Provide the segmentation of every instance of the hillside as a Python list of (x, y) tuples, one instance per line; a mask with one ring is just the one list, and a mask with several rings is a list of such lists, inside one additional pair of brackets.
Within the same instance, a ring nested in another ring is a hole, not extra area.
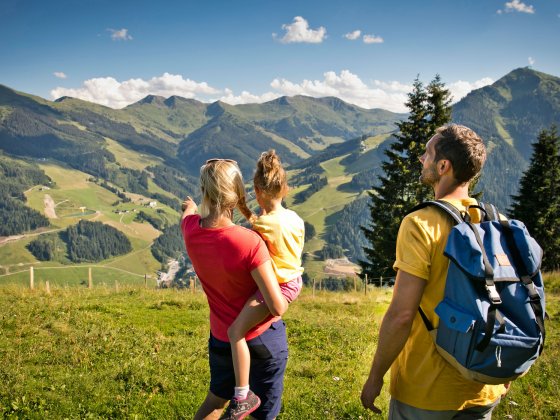
[[(40, 167), (56, 186), (50, 195), (58, 212), (73, 216), (49, 220), (50, 229), (61, 229), (83, 218), (97, 218), (116, 227), (131, 237), (134, 250), (146, 248), (163, 230), (157, 221), (151, 221), (160, 228), (153, 228), (146, 220), (152, 219), (149, 213), (143, 223), (112, 214), (120, 193), (146, 201), (154, 200), (161, 203), (168, 225), (178, 217), (179, 202), (186, 195), (198, 196), (198, 170), (207, 158), (224, 157), (238, 160), (246, 179), (250, 179), (256, 160), (262, 151), (272, 148), (277, 150), (290, 171), (292, 191), (286, 202), (315, 227), (317, 235), (306, 244), (308, 273), (321, 274), (323, 263), (320, 252), (326, 244), (342, 245), (347, 256), (355, 260), (361, 257), (360, 248), (364, 244), (360, 227), (368, 223), (367, 191), (376, 183), (384, 153), (391, 143), (396, 121), (406, 116), (382, 110), (367, 110), (344, 102), (337, 98), (283, 97), (263, 104), (231, 105), (219, 102), (208, 104), (175, 96), (165, 98), (151, 95), (123, 109), (117, 110), (73, 98), (63, 97), (54, 102), (13, 90), (0, 84), (0, 150), (7, 159), (18, 159)], [(487, 142), (489, 157), (479, 186), (485, 191), (484, 198), (505, 211), (509, 205), (510, 195), (516, 193), (518, 181), (528, 162), (532, 143), (541, 129), (560, 124), (560, 78), (522, 67), (513, 71), (490, 86), (473, 91), (453, 107), (453, 121), (472, 126)], [(33, 257), (24, 249), (26, 238), (0, 247), (1, 264), (33, 262)], [(26, 206), (46, 216), (45, 193), (32, 188), (26, 195)], [(159, 265), (148, 252), (145, 268)], [(80, 206), (94, 211), (93, 215), (78, 215)], [(72, 186), (75, 180), (96, 180), (83, 182), (78, 190)], [(11, 190), (5, 178), (0, 181), (6, 191)], [(320, 184), (312, 185), (312, 180), (322, 180)]]
[(548, 128), (553, 124), (560, 125), (560, 78), (542, 73), (528, 68), (520, 68), (511, 72), (491, 85), (471, 92), (462, 100), (453, 107), (453, 121), (471, 127), (487, 141), (489, 155), (480, 187), (485, 191), (487, 200), (495, 203), (505, 210), (509, 205), (511, 195), (517, 193), (518, 180), (527, 166), (532, 151), (531, 146), (542, 129)]

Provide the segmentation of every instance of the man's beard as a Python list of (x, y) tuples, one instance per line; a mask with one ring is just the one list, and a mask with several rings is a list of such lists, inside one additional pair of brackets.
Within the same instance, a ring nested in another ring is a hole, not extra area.
[(420, 182), (426, 185), (431, 186), (432, 186), (439, 181), (440, 177), (437, 171), (437, 168), (435, 163), (430, 164), (427, 168), (423, 168), (421, 174), (419, 178)]

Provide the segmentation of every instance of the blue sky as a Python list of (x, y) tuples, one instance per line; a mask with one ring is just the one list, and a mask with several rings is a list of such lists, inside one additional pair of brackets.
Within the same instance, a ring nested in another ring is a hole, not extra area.
[(50, 100), (66, 94), (117, 108), (139, 100), (149, 93), (167, 96), (175, 94), (208, 102), (220, 99), (230, 103), (260, 102), (284, 95), (338, 96), (347, 101), (368, 108), (379, 107), (396, 111), (405, 111), (403, 104), (416, 74), (427, 83), (438, 72), (457, 100), (471, 90), (493, 82), (514, 69), (532, 64), (536, 70), (560, 76), (560, 0), (515, 0), (357, 1), (251, 0), (208, 1), (4, 0), (0, 3), (0, 83)]

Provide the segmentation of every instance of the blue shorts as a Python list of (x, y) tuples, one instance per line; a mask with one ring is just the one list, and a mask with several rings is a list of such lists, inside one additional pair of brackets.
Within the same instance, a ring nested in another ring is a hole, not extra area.
[[(249, 382), (251, 390), (261, 398), (261, 406), (250, 415), (256, 419), (274, 419), (280, 413), (284, 377), (288, 356), (288, 349), (285, 324), (280, 320), (275, 322), (262, 334), (247, 342), (251, 355), (251, 366)], [(209, 344), (210, 390), (214, 395), (227, 400), (231, 399), (234, 393), (235, 379), (230, 344), (219, 340), (210, 335)]]

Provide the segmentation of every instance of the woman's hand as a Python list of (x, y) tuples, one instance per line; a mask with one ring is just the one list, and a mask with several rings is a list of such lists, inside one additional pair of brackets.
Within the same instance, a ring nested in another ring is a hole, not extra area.
[(187, 196), (183, 202), (181, 206), (181, 210), (183, 211), (182, 218), (183, 219), (188, 216), (195, 214), (197, 211), (197, 206), (196, 204), (190, 196)]

